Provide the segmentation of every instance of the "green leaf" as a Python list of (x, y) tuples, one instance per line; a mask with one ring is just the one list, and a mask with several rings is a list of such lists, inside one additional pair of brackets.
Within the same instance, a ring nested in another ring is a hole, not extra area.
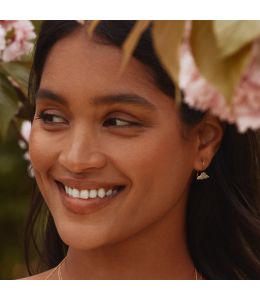
[(260, 37), (260, 21), (252, 20), (243, 21), (229, 20), (222, 21), (220, 20), (214, 20), (213, 23), (213, 27), (214, 33), (216, 37), (217, 43), (222, 56), (225, 57), (232, 55), (239, 51), (242, 48), (250, 43), (254, 40)]
[(87, 32), (90, 38), (92, 37), (93, 33), (98, 25), (101, 21), (102, 20), (92, 20), (87, 28)]
[(5, 73), (13, 78), (18, 84), (24, 95), (27, 95), (28, 91), (29, 71), (29, 69), (25, 67), (22, 63), (15, 62), (11, 62), (5, 63), (2, 62), (0, 66)]
[(153, 22), (153, 29), (152, 31), (153, 43), (159, 59), (173, 81), (176, 85), (176, 102), (180, 104), (181, 96), (179, 85), (180, 59), (180, 49), (183, 39), (184, 32), (185, 26), (185, 21), (183, 20), (162, 21), (158, 20)]
[(140, 21), (136, 21), (131, 31), (128, 35), (122, 47), (123, 49), (123, 57), (119, 72), (119, 76), (120, 75), (122, 74), (138, 43), (140, 38), (143, 33), (148, 27), (151, 22), (150, 20), (138, 20)]
[(13, 87), (5, 77), (1, 74), (0, 77), (0, 135), (3, 139), (4, 138), (8, 129), (10, 123), (13, 118), (17, 112), (19, 107), (18, 103), (16, 100), (17, 98), (15, 90)]
[(153, 39), (153, 43), (159, 59), (175, 83), (179, 84), (180, 60), (180, 47), (183, 40), (185, 21), (183, 20), (166, 21), (162, 21), (158, 20), (153, 22), (153, 28), (152, 33)]
[(225, 98), (228, 103), (231, 104), (235, 88), (239, 81), (250, 59), (251, 49), (250, 45), (246, 46), (238, 52), (231, 56), (224, 58), (221, 56), (213, 30), (213, 21), (193, 21), (191, 39), (191, 46), (195, 62), (201, 73)]
[(38, 36), (38, 34), (39, 34), (42, 23), (42, 21), (40, 20), (31, 20), (32, 24), (33, 24), (36, 35)]

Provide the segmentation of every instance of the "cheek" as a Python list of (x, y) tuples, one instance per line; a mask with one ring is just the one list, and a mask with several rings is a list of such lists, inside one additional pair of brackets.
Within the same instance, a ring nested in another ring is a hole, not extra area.
[(40, 173), (48, 170), (51, 166), (55, 160), (56, 155), (55, 154), (55, 143), (49, 141), (49, 140), (46, 136), (37, 125), (33, 125), (30, 137), (29, 144), (29, 152), (32, 165), (35, 171), (40, 172)]
[(169, 210), (182, 198), (189, 186), (189, 181), (192, 170), (192, 147), (180, 136), (176, 132), (160, 130), (157, 134), (147, 136), (146, 138), (134, 141), (125, 145), (124, 149), (118, 152), (118, 158), (121, 157), (121, 161), (122, 173), (127, 175), (132, 185), (130, 189), (127, 214), (131, 213), (133, 224), (136, 224), (138, 217), (142, 218), (143, 222), (149, 222), (159, 217)]
[(38, 124), (33, 124), (29, 142), (29, 152), (32, 165), (34, 172), (37, 185), (42, 195), (44, 200), (51, 211), (53, 211), (53, 204), (51, 200), (53, 195), (53, 191), (52, 186), (53, 182), (51, 181), (49, 176), (50, 172), (54, 166), (57, 161), (57, 152), (58, 150), (55, 141), (49, 139), (49, 135), (44, 132), (39, 126)]
[(130, 183), (129, 193), (127, 195), (124, 208), (120, 212), (119, 216), (123, 225), (126, 219), (128, 223), (125, 226), (131, 233), (136, 232), (137, 228), (140, 229), (165, 215), (165, 213), (171, 210), (182, 196), (188, 185), (191, 165), (187, 158), (187, 152), (190, 148), (183, 141), (181, 137), (169, 133), (161, 134), (162, 130), (156, 134), (150, 134), (145, 137), (133, 139), (132, 141), (128, 140), (122, 147), (115, 147), (114, 150), (119, 148), (114, 156), (114, 164), (117, 164), (117, 168), (129, 179)]
[(178, 181), (178, 177), (187, 177), (192, 166), (190, 157), (192, 158), (189, 145), (185, 144), (182, 138), (175, 133), (177, 132), (161, 134), (161, 131), (160, 134), (152, 134), (145, 137), (133, 139), (128, 141), (123, 145), (113, 148), (113, 155), (115, 164), (121, 169), (123, 174), (127, 174), (132, 182), (135, 183), (142, 182), (142, 186), (145, 188), (151, 189), (151, 185), (158, 186), (158, 183), (163, 182), (165, 185), (169, 180), (172, 185), (174, 181)]
[(138, 163), (139, 174), (137, 180), (139, 181), (143, 180), (143, 185), (146, 189), (147, 194), (149, 194), (149, 197), (156, 198), (173, 199), (173, 195), (178, 196), (183, 188), (184, 187), (187, 176), (184, 171), (185, 169), (184, 153), (184, 149), (178, 145), (168, 141), (161, 141), (160, 143), (156, 143), (156, 145), (151, 145), (147, 151), (143, 151), (143, 160)]

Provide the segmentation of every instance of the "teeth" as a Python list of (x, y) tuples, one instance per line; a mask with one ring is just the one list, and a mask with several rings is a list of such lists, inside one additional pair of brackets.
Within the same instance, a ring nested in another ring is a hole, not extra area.
[(112, 192), (112, 196), (115, 196), (118, 192), (118, 190), (113, 190)]
[(112, 189), (110, 189), (106, 192), (106, 196), (111, 196), (112, 194)]
[(90, 189), (89, 197), (92, 198), (96, 198), (97, 196), (97, 190), (92, 189), (91, 191)]
[(80, 193), (80, 198), (87, 199), (89, 198), (89, 191), (87, 190), (82, 190)]
[(94, 189), (86, 190), (80, 190), (66, 186), (65, 187), (66, 194), (67, 194), (71, 197), (76, 198), (87, 199), (91, 198), (91, 199), (99, 197), (100, 198), (108, 197), (109, 196), (113, 196), (117, 194), (118, 193), (118, 189), (110, 189), (106, 191), (105, 188)]
[(98, 197), (103, 198), (104, 198), (106, 193), (104, 188), (101, 188), (99, 189), (97, 195), (98, 193)]
[(79, 198), (80, 193), (79, 190), (75, 189), (73, 189), (72, 192), (72, 196), (75, 198)]

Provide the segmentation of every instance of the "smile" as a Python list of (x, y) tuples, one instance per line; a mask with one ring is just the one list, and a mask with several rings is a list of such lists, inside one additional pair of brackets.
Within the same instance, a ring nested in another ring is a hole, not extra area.
[(119, 192), (120, 188), (121, 187), (114, 187), (113, 189), (111, 188), (106, 190), (106, 189), (102, 187), (98, 189), (85, 189), (81, 190), (67, 186), (65, 186), (65, 191), (68, 196), (75, 198), (86, 199), (101, 198), (101, 199), (105, 197), (114, 196)]
[(84, 188), (77, 188), (73, 186), (64, 185), (63, 183), (56, 181), (61, 195), (61, 200), (64, 206), (71, 212), (77, 214), (89, 214), (94, 212), (106, 206), (115, 201), (122, 190), (124, 190), (125, 186), (119, 185), (110, 185), (106, 187), (102, 187), (102, 185), (93, 187), (92, 188), (88, 187), (88, 189)]

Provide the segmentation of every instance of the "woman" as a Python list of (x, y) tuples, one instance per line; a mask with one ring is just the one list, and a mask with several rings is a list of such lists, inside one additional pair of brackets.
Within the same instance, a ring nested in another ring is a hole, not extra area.
[[(26, 254), (29, 271), (29, 244), (32, 240), (46, 271), (27, 278), (32, 279), (253, 279), (260, 278), (259, 164), (259, 151), (255, 133), (249, 131), (242, 135), (238, 133), (234, 125), (226, 124), (210, 114), (192, 110), (184, 104), (177, 106), (173, 96), (175, 88), (155, 56), (152, 45), (150, 28), (144, 33), (122, 76), (117, 76), (122, 57), (122, 51), (120, 47), (133, 26), (133, 21), (105, 21), (98, 25), (93, 38), (89, 40), (85, 27), (74, 21), (45, 21), (43, 25), (37, 42), (30, 82), (30, 93), (35, 109), (29, 146), (30, 156), (37, 183), (26, 228)], [(42, 238), (37, 242), (42, 229)]]

